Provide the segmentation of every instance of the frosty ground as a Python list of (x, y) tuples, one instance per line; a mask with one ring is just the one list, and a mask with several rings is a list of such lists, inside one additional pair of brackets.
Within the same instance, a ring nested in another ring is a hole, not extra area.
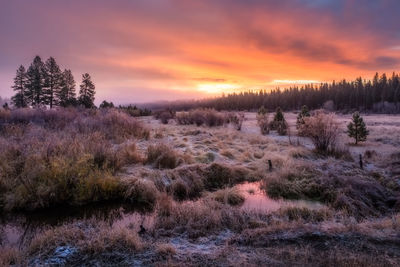
[[(136, 265), (218, 265), (235, 266), (240, 265), (305, 266), (395, 266), (400, 264), (400, 197), (400, 116), (382, 115), (363, 115), (370, 134), (366, 142), (355, 146), (344, 132), (351, 115), (336, 115), (342, 127), (341, 141), (342, 153), (334, 156), (325, 156), (314, 152), (310, 139), (298, 137), (295, 126), (296, 114), (287, 112), (285, 116), (290, 127), (289, 136), (280, 136), (273, 132), (266, 136), (260, 135), (255, 113), (246, 113), (242, 129), (238, 131), (229, 125), (214, 127), (187, 125), (178, 125), (172, 120), (165, 125), (151, 117), (143, 117), (139, 119), (149, 131), (149, 138), (136, 137), (122, 142), (135, 144), (135, 155), (139, 160), (128, 161), (115, 173), (115, 177), (131, 187), (128, 200), (105, 209), (104, 201), (89, 208), (79, 207), (78, 211), (68, 216), (43, 212), (44, 216), (55, 216), (54, 220), (31, 219), (35, 216), (12, 212), (2, 217), (0, 264), (29, 265), (33, 266), (50, 265), (86, 266), (101, 265), (129, 266)], [(160, 153), (166, 153), (166, 159), (160, 166), (139, 159), (148, 158), (150, 145)], [(364, 162), (363, 170), (359, 164), (360, 154)], [(268, 159), (272, 164), (272, 171), (269, 167)]]

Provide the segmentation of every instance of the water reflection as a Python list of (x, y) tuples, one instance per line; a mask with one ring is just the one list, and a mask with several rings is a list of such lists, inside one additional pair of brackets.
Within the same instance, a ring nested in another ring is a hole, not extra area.
[(242, 209), (247, 211), (272, 212), (276, 211), (282, 207), (292, 206), (305, 207), (312, 209), (319, 209), (325, 207), (324, 205), (318, 202), (313, 201), (301, 200), (293, 200), (273, 199), (269, 197), (261, 188), (261, 182), (255, 182), (251, 183), (246, 183), (235, 186), (243, 195), (246, 198), (241, 208)]

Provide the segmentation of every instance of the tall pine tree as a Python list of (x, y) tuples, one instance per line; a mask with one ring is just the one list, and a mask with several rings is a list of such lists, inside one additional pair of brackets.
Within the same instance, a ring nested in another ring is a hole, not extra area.
[(58, 93), (58, 97), (60, 106), (65, 107), (70, 106), (74, 106), (76, 101), (76, 94), (75, 90), (76, 84), (73, 76), (71, 70), (67, 69), (63, 71), (62, 76), (62, 80), (61, 89)]
[(44, 98), (43, 99), (45, 104), (50, 106), (50, 110), (54, 106), (58, 104), (58, 101), (57, 96), (60, 90), (61, 90), (62, 82), (62, 73), (58, 65), (53, 57), (51, 57), (46, 61), (45, 66), (45, 86), (43, 90), (43, 94)]
[(29, 104), (30, 104), (34, 107), (38, 107), (45, 104), (44, 99), (43, 90), (45, 83), (45, 66), (43, 62), (39, 56), (36, 56), (27, 71), (27, 80), (26, 89), (27, 87), (26, 95), (29, 100)]
[(358, 142), (365, 141), (369, 132), (367, 129), (362, 117), (360, 116), (359, 112), (355, 112), (352, 117), (352, 121), (348, 124), (348, 130), (347, 132), (349, 137), (351, 137), (355, 139), (355, 143), (357, 146)]
[(17, 70), (16, 75), (14, 79), (14, 85), (12, 86), (13, 90), (17, 93), (12, 97), (12, 102), (15, 107), (20, 108), (27, 107), (27, 103), (26, 94), (25, 89), (26, 91), (27, 76), (25, 68), (22, 64)]
[(80, 89), (79, 104), (82, 105), (87, 108), (91, 108), (95, 106), (94, 105), (95, 86), (91, 79), (91, 76), (87, 73), (86, 73), (82, 75), (82, 82), (80, 86)]

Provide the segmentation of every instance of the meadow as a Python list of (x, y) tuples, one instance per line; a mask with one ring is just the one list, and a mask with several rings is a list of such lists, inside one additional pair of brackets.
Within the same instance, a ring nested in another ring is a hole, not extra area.
[(338, 135), (333, 150), (328, 153), (317, 151), (311, 139), (298, 134), (295, 113), (284, 113), (288, 128), (285, 136), (271, 129), (268, 134), (261, 134), (256, 112), (219, 112), (212, 110), (195, 110), (187, 112), (162, 112), (156, 115), (135, 118), (117, 109), (82, 110), (74, 109), (45, 110), (19, 109), (0, 111), (0, 265), (31, 266), (53, 265), (84, 266), (102, 265), (113, 266), (149, 265), (154, 266), (244, 265), (299, 266), (398, 266), (400, 262), (400, 152), (400, 115), (363, 115), (369, 134), (367, 141), (357, 145), (344, 133), (352, 115), (332, 115), (338, 127)]

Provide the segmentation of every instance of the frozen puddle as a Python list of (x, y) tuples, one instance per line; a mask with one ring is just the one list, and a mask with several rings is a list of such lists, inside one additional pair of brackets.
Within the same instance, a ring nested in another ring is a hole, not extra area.
[(282, 207), (292, 206), (305, 207), (311, 209), (320, 209), (326, 206), (318, 202), (313, 201), (301, 200), (293, 200), (273, 199), (269, 197), (261, 188), (260, 190), (261, 182), (254, 182), (252, 183), (246, 183), (235, 186), (242, 194), (245, 198), (245, 200), (241, 207), (241, 209), (248, 211), (275, 212)]

